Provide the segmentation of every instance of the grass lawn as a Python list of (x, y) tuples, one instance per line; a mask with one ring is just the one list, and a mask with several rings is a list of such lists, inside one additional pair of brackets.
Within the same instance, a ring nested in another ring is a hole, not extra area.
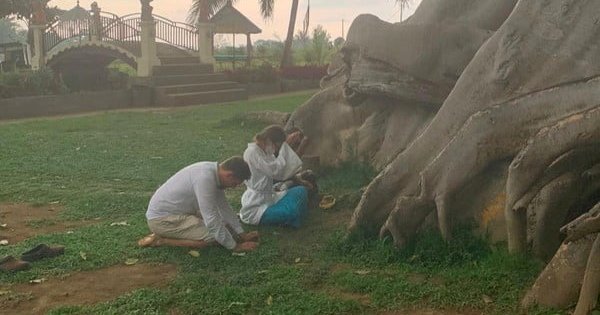
[[(261, 227), (261, 247), (255, 252), (239, 257), (222, 248), (202, 250), (199, 257), (189, 256), (188, 250), (175, 248), (138, 249), (135, 241), (148, 232), (144, 216), (145, 208), (154, 190), (170, 176), (184, 166), (199, 161), (221, 160), (232, 155), (240, 155), (254, 134), (264, 126), (239, 119), (246, 111), (267, 110), (292, 111), (308, 98), (308, 93), (271, 99), (173, 110), (152, 110), (144, 112), (113, 112), (80, 117), (33, 120), (0, 124), (0, 203), (60, 204), (65, 208), (60, 214), (60, 220), (86, 220), (94, 223), (73, 230), (42, 235), (0, 249), (0, 256), (19, 254), (37, 243), (62, 244), (67, 248), (65, 255), (38, 263), (30, 270), (13, 274), (0, 273), (0, 284), (25, 283), (32, 279), (47, 278), (124, 264), (127, 259), (136, 258), (139, 263), (171, 263), (177, 266), (177, 277), (163, 289), (148, 288), (137, 290), (113, 300), (86, 307), (68, 306), (51, 310), (52, 314), (368, 314), (411, 309), (438, 309), (461, 314), (518, 314), (517, 304), (526, 287), (531, 284), (541, 267), (540, 263), (526, 257), (510, 257), (503, 248), (490, 247), (462, 227), (455, 241), (446, 245), (435, 232), (424, 232), (418, 241), (402, 251), (395, 250), (385, 241), (368, 239), (344, 240), (343, 229), (360, 194), (360, 190), (376, 173), (361, 164), (348, 164), (336, 169), (324, 169), (320, 184), (322, 193), (334, 194), (340, 203), (332, 210), (312, 209), (307, 226), (299, 230)], [(227, 193), (234, 208), (238, 208), (242, 189)], [(531, 310), (536, 314), (562, 314), (551, 310)], [(127, 221), (128, 226), (110, 226), (112, 222)]]

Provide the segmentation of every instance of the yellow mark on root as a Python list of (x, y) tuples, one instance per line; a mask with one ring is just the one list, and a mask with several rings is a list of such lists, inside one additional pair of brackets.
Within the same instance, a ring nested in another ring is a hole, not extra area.
[(487, 204), (481, 214), (481, 221), (480, 219), (481, 226), (487, 227), (489, 223), (493, 221), (500, 216), (503, 216), (506, 200), (506, 195), (504, 192), (497, 195), (492, 201)]

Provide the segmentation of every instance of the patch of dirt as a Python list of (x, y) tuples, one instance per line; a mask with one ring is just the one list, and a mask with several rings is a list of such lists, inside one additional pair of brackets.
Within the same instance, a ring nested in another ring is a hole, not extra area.
[(353, 208), (345, 207), (340, 209), (336, 208), (328, 210), (324, 210), (316, 206), (309, 208), (308, 216), (300, 229), (282, 228), (281, 233), (285, 233), (286, 237), (284, 238), (280, 238), (280, 244), (288, 249), (292, 250), (299, 247), (299, 245), (305, 244), (309, 246), (317, 244), (325, 244), (323, 238), (323, 231), (332, 231), (338, 229), (345, 229), (350, 219), (353, 212)]
[(330, 272), (333, 274), (339, 272), (348, 270), (352, 269), (352, 266), (350, 264), (342, 263), (337, 263), (332, 266)]
[(369, 306), (371, 303), (371, 299), (369, 295), (367, 294), (362, 294), (343, 291), (337, 290), (327, 290), (326, 293), (330, 296), (334, 297), (338, 299), (347, 300), (351, 300), (355, 301), (364, 306)]
[(437, 276), (433, 276), (416, 273), (411, 273), (407, 275), (407, 281), (413, 284), (422, 284), (427, 282), (434, 285), (439, 286), (444, 286), (446, 283), (445, 279), (441, 277)]
[[(37, 235), (65, 231), (94, 223), (89, 221), (67, 221), (59, 219), (58, 215), (62, 210), (62, 206), (55, 204), (36, 206), (25, 204), (0, 204), (0, 235), (0, 239), (9, 241), (9, 244), (13, 244)], [(1, 227), (5, 224), (7, 227)]]
[(412, 274), (408, 274), (407, 277), (408, 282), (412, 283), (413, 284), (422, 284), (426, 282), (428, 277), (426, 275), (415, 273), (410, 273)]
[(166, 264), (159, 265), (140, 264), (131, 266), (120, 265), (92, 271), (78, 272), (65, 277), (53, 278), (39, 284), (18, 284), (7, 287), (0, 287), (0, 314), (43, 314), (51, 309), (63, 306), (90, 305), (111, 300), (136, 289), (150, 287), (165, 287), (176, 275), (177, 271), (175, 266)]
[(479, 311), (469, 310), (462, 311), (444, 310), (436, 310), (418, 309), (416, 310), (390, 311), (378, 313), (380, 315), (483, 315), (483, 313)]

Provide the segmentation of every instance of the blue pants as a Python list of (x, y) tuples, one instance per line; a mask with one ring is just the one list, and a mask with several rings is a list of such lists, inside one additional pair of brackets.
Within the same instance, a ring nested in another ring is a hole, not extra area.
[(282, 198), (276, 203), (268, 207), (262, 216), (260, 222), (261, 225), (288, 225), (297, 228), (301, 226), (302, 219), (307, 212), (308, 194), (307, 189), (302, 186), (297, 186), (288, 190), (283, 198)]

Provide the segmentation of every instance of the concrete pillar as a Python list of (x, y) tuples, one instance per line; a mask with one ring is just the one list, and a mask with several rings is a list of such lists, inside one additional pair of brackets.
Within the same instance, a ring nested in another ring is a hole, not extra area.
[(32, 25), (31, 27), (33, 34), (33, 55), (31, 60), (32, 70), (39, 70), (45, 68), (45, 59), (44, 36), (44, 32), (46, 28), (46, 25)]
[(154, 20), (143, 20), (140, 22), (141, 26), (141, 56), (138, 60), (137, 76), (142, 77), (148, 77), (152, 76), (153, 71), (153, 67), (161, 64), (159, 59), (157, 55), (156, 40), (155, 35), (155, 25), (156, 25)]
[(213, 54), (213, 40), (214, 24), (206, 22), (198, 22), (196, 26), (198, 30), (198, 48), (199, 52), (198, 55), (201, 63), (206, 64), (210, 64), (215, 65), (215, 60)]

